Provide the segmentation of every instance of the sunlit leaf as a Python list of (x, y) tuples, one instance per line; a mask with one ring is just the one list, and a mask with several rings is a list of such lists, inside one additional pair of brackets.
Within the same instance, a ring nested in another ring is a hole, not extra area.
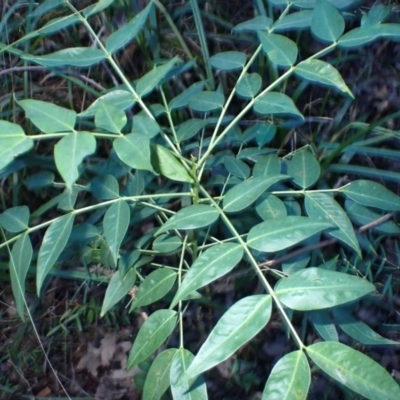
[(56, 262), (59, 256), (64, 249), (69, 238), (72, 229), (74, 218), (74, 213), (70, 213), (58, 218), (50, 225), (45, 234), (38, 255), (36, 280), (38, 297), (40, 295), (41, 287), (48, 273)]
[(157, 122), (157, 121), (153, 119), (146, 115), (137, 115), (133, 117), (132, 122), (132, 128), (131, 133), (136, 133), (145, 135), (151, 138), (155, 137), (160, 131), (160, 127)]
[(298, 350), (285, 355), (277, 362), (272, 370), (264, 389), (261, 400), (306, 400), (311, 381), (311, 374), (309, 365), (306, 357), (302, 351)]
[(177, 319), (177, 312), (170, 310), (157, 310), (148, 317), (141, 327), (136, 337), (130, 353), (127, 364), (127, 370), (131, 369), (135, 366), (149, 357), (167, 338), (172, 332), (175, 326)]
[(66, 184), (67, 188), (71, 189), (73, 185), (80, 176), (79, 168), (84, 158), (94, 153), (96, 149), (96, 140), (91, 133), (82, 131), (80, 132), (73, 132), (62, 138), (54, 147), (54, 158), (57, 169), (64, 180)]
[(180, 301), (187, 297), (191, 293), (200, 288), (216, 280), (230, 271), (237, 265), (243, 256), (244, 250), (240, 244), (227, 243), (215, 245), (201, 254), (196, 260), (185, 275), (183, 280), (170, 306), (172, 308)]
[(342, 304), (355, 300), (367, 294), (375, 291), (375, 286), (366, 280), (361, 278), (344, 273), (334, 271), (330, 271), (314, 267), (310, 267), (299, 271), (286, 278), (280, 280), (275, 287), (276, 294), (281, 302), (286, 306), (294, 310), (305, 311), (316, 310), (333, 307)]
[(296, 216), (289, 216), (281, 218), (266, 221), (254, 226), (249, 232), (247, 239), (247, 244), (252, 248), (264, 252), (274, 252), (282, 250), (296, 244), (321, 231), (322, 230), (334, 227), (331, 223), (312, 218)]
[(325, 372), (330, 376), (339, 382), (352, 390), (368, 399), (373, 400), (380, 399), (397, 400), (400, 396), (400, 387), (385, 369), (380, 365), (364, 354), (338, 342), (321, 342), (307, 346), (307, 353), (312, 360)]
[(294, 30), (298, 30), (310, 27), (313, 15), (313, 11), (307, 10), (303, 10), (289, 14), (283, 15), (272, 25), (271, 30), (274, 32), (280, 32)]

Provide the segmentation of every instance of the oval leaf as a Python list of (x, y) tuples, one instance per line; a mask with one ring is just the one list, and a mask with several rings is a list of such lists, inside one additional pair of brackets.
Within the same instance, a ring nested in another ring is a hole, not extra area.
[(224, 104), (224, 97), (222, 93), (211, 91), (203, 91), (196, 94), (190, 98), (188, 103), (189, 107), (196, 111), (202, 112), (206, 112), (211, 111), (222, 108)]
[(292, 159), (288, 163), (288, 174), (292, 177), (294, 182), (303, 189), (305, 189), (313, 185), (318, 179), (320, 175), (320, 166), (314, 154), (309, 151), (305, 149), (297, 152), (293, 155)]
[(236, 212), (244, 209), (253, 203), (264, 192), (272, 185), (284, 179), (288, 179), (287, 175), (278, 175), (267, 178), (261, 177), (253, 178), (240, 183), (229, 190), (224, 197), (223, 208), (225, 212)]
[(72, 229), (74, 218), (74, 214), (71, 213), (58, 218), (50, 225), (45, 234), (38, 255), (36, 280), (37, 286), (37, 293), (40, 297), (40, 291), (43, 283), (48, 273), (56, 262), (59, 256), (65, 247), (69, 238)]
[(299, 111), (291, 98), (284, 94), (275, 92), (269, 92), (265, 94), (256, 98), (253, 108), (257, 113), (261, 114), (281, 116), (295, 116), (293, 117), (304, 119), (303, 115)]
[(288, 216), (283, 218), (265, 221), (255, 226), (248, 232), (247, 243), (251, 248), (264, 252), (274, 252), (282, 250), (294, 245), (323, 230), (334, 227), (332, 224), (324, 221), (319, 221), (312, 218), (297, 216)]
[(193, 183), (193, 180), (188, 173), (179, 160), (175, 156), (171, 151), (160, 145), (156, 145), (152, 148), (156, 150), (152, 154), (156, 170), (164, 176), (170, 179), (175, 181)]
[(160, 353), (155, 359), (152, 363), (150, 368), (147, 374), (146, 379), (143, 390), (143, 400), (159, 400), (166, 391), (170, 385), (170, 371), (173, 359), (175, 355), (178, 351), (178, 349), (167, 349)]
[(337, 330), (333, 321), (329, 313), (329, 310), (318, 310), (310, 312), (310, 320), (319, 336), (326, 341), (334, 341), (338, 342), (339, 338)]
[(265, 15), (261, 15), (254, 18), (241, 23), (237, 25), (233, 28), (233, 30), (238, 32), (247, 30), (252, 31), (266, 30), (272, 25), (273, 21), (272, 19), (265, 16)]
[(104, 235), (106, 239), (108, 245), (114, 262), (114, 266), (117, 266), (117, 263), (119, 255), (119, 249), (123, 239), (127, 231), (130, 221), (130, 208), (127, 202), (121, 200), (113, 204), (106, 212), (104, 217), (103, 224)]
[(108, 174), (96, 177), (91, 181), (90, 188), (92, 193), (97, 199), (102, 200), (108, 200), (115, 199), (119, 197), (119, 185), (117, 179), (113, 176)]
[(127, 123), (127, 118), (125, 112), (121, 109), (109, 104), (107, 104), (100, 100), (95, 116), (95, 124), (97, 128), (108, 131), (112, 133), (119, 134), (121, 130)]
[(84, 158), (89, 155), (94, 153), (96, 149), (96, 140), (92, 134), (88, 132), (73, 132), (64, 137), (55, 145), (54, 150), (55, 163), (59, 172), (66, 184), (67, 188), (71, 189), (73, 185), (79, 177), (80, 173), (79, 168)]
[(32, 139), (26, 136), (23, 130), (19, 125), (6, 121), (0, 120), (0, 171), (4, 168), (14, 160), (14, 158), (28, 151), (32, 148), (34, 143)]
[(127, 295), (127, 294), (134, 285), (136, 280), (136, 270), (132, 268), (125, 275), (121, 280), (120, 271), (116, 271), (113, 275), (107, 287), (100, 315), (101, 317), (116, 304)]
[(28, 225), (30, 216), (30, 212), (28, 206), (17, 206), (8, 209), (3, 212), (0, 216), (0, 223), (3, 228), (11, 233), (17, 233), (23, 231), (28, 228)]
[(214, 68), (222, 70), (229, 71), (243, 68), (246, 62), (246, 54), (241, 52), (235, 51), (227, 51), (225, 52), (219, 53), (211, 57), (209, 60), (210, 63)]
[(346, 213), (339, 204), (335, 201), (333, 197), (325, 193), (315, 193), (307, 193), (305, 197), (305, 205), (308, 216), (318, 219), (327, 221), (337, 225), (338, 229), (330, 230), (329, 234), (345, 243), (356, 251), (361, 258), (361, 251), (351, 223)]
[(235, 157), (231, 156), (226, 156), (224, 162), (225, 167), (230, 174), (241, 179), (247, 179), (250, 175), (250, 168), (246, 163), (239, 159)]
[(325, 372), (330, 376), (339, 382), (352, 390), (368, 399), (373, 400), (380, 399), (397, 400), (400, 396), (400, 387), (385, 369), (366, 355), (343, 344), (335, 342), (322, 342), (311, 345), (307, 347), (307, 353), (312, 360)]
[(240, 96), (247, 98), (254, 98), (261, 88), (262, 84), (262, 80), (261, 76), (257, 73), (245, 73), (236, 86), (236, 93)]
[(160, 228), (157, 232), (156, 235), (169, 230), (178, 229), (176, 230), (182, 229), (186, 230), (191, 229), (195, 229), (211, 225), (211, 224), (217, 220), (219, 216), (219, 212), (214, 208), (208, 205), (193, 205), (184, 208), (180, 210), (163, 225)]
[(298, 30), (310, 27), (313, 15), (313, 11), (308, 10), (304, 10), (282, 16), (275, 22), (271, 28), (272, 32), (277, 32), (294, 30)]
[(164, 268), (159, 268), (149, 274), (141, 284), (134, 300), (131, 305), (130, 312), (136, 308), (145, 306), (153, 303), (165, 296), (169, 292), (173, 285), (176, 279), (176, 273), (172, 270)]
[(272, 302), (270, 295), (252, 295), (244, 298), (234, 304), (230, 308), (220, 319), (202, 346), (186, 373), (184, 379), (188, 379), (196, 376), (202, 372), (211, 368), (225, 360), (243, 345), (253, 338), (268, 322), (271, 316)]
[(17, 102), (24, 110), (27, 118), (29, 118), (36, 127), (45, 133), (69, 132), (73, 130), (76, 122), (76, 112), (73, 110), (66, 109), (57, 105), (39, 100), (27, 99), (29, 100), (21, 100)]
[(188, 120), (179, 125), (178, 124), (176, 135), (179, 142), (190, 139), (194, 136), (202, 129), (207, 125), (207, 121), (200, 119), (195, 118)]
[(273, 195), (269, 195), (265, 198), (261, 198), (258, 200), (255, 208), (259, 216), (265, 221), (272, 219), (279, 219), (287, 216), (287, 210), (285, 205), (282, 200), (277, 197)]
[(177, 312), (170, 310), (158, 310), (151, 314), (141, 327), (136, 337), (129, 356), (127, 364), (127, 370), (131, 369), (135, 366), (149, 357), (167, 338), (172, 332), (175, 326), (177, 319)]
[(154, 172), (151, 162), (150, 141), (148, 137), (144, 135), (131, 133), (118, 138), (113, 142), (113, 146), (116, 153), (121, 160), (127, 165), (133, 168), (141, 170), (147, 170), (151, 172)]
[(357, 180), (344, 187), (341, 191), (354, 201), (363, 205), (390, 211), (400, 211), (400, 197), (389, 190), (382, 185), (378, 183), (366, 180)]
[(259, 31), (258, 35), (262, 45), (263, 50), (267, 55), (270, 61), (280, 66), (292, 66), (296, 61), (298, 52), (297, 45), (290, 39), (284, 36), (276, 34)]
[(175, 109), (181, 108), (187, 106), (188, 103), (190, 99), (191, 98), (202, 91), (204, 87), (206, 82), (204, 81), (200, 81), (202, 82), (197, 82), (192, 85), (177, 96), (175, 97), (169, 102), (168, 107), (171, 111)]
[(286, 306), (294, 310), (303, 311), (317, 310), (332, 307), (355, 300), (367, 294), (375, 291), (375, 286), (366, 280), (349, 274), (312, 267), (297, 272), (286, 278), (279, 281), (275, 288), (276, 294), (281, 302)]
[(347, 86), (339, 72), (333, 66), (326, 62), (320, 60), (312, 59), (308, 59), (298, 64), (295, 69), (295, 74), (309, 81), (335, 88), (339, 90), (343, 93), (348, 95), (353, 98), (354, 97), (350, 90)]
[(315, 36), (323, 41), (328, 42), (334, 42), (343, 34), (345, 26), (344, 20), (339, 11), (329, 2), (325, 0), (316, 0), (313, 17), (311, 23), (311, 30)]
[(264, 389), (261, 400), (306, 400), (311, 381), (311, 374), (309, 365), (306, 357), (302, 351), (298, 350), (299, 351), (294, 351), (284, 356), (277, 362), (272, 370)]
[[(281, 159), (275, 154), (269, 154), (271, 155), (261, 156), (257, 157), (256, 164), (253, 168), (253, 176), (256, 177), (278, 175), (281, 171)], [(276, 126), (275, 129), (276, 131)]]
[(230, 243), (215, 245), (212, 248), (208, 249), (199, 256), (186, 274), (170, 306), (172, 308), (180, 301), (196, 290), (216, 280), (232, 270), (239, 262), (243, 256), (243, 251), (242, 245)]

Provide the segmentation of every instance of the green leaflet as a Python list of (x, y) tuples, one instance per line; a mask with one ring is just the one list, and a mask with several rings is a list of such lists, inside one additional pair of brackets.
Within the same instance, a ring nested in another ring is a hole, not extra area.
[(18, 314), (23, 321), (25, 321), (25, 305), (24, 301), (25, 291), (25, 280), (32, 258), (33, 251), (30, 239), (28, 233), (23, 233), (17, 240), (13, 246), (11, 253), (9, 269), (10, 267), (10, 273), (12, 290)]
[(149, 357), (167, 338), (172, 332), (175, 326), (177, 319), (177, 312), (170, 310), (158, 310), (151, 314), (141, 327), (136, 337), (129, 356), (127, 364), (127, 370), (131, 369), (135, 366)]
[(309, 365), (306, 357), (302, 351), (298, 350), (287, 354), (278, 361), (272, 370), (264, 389), (261, 400), (280, 400), (284, 399), (291, 400), (306, 400), (311, 381), (311, 374)]
[(355, 300), (365, 295), (375, 291), (375, 286), (366, 280), (361, 278), (344, 273), (312, 267), (296, 272), (287, 278), (281, 279), (275, 287), (276, 294), (281, 302), (286, 306), (294, 310), (305, 311), (316, 310), (333, 307), (339, 305)]
[(59, 256), (65, 247), (69, 238), (72, 229), (74, 218), (74, 213), (70, 213), (58, 218), (50, 225), (45, 234), (38, 255), (36, 280), (37, 284), (37, 293), (40, 297), (40, 291), (43, 283), (48, 273), (56, 262)]
[(400, 396), (400, 387), (385, 369), (367, 356), (343, 344), (336, 342), (322, 342), (311, 345), (307, 347), (307, 354), (320, 368), (334, 379), (366, 398), (372, 400), (380, 399), (397, 400)]
[(115, 203), (106, 211), (103, 222), (103, 228), (105, 237), (113, 258), (114, 266), (116, 266), (119, 255), (119, 249), (123, 239), (127, 231), (130, 221), (130, 208), (126, 201), (120, 200)]
[(305, 197), (305, 205), (307, 213), (310, 217), (316, 218), (321, 220), (325, 220), (333, 224), (336, 224), (338, 228), (329, 231), (329, 234), (345, 243), (355, 250), (361, 258), (361, 251), (351, 223), (346, 213), (334, 199), (333, 197), (325, 193), (307, 193)]
[(214, 68), (229, 71), (243, 68), (246, 61), (246, 54), (241, 52), (235, 51), (227, 51), (225, 52), (219, 53), (211, 57), (209, 60), (210, 63)]
[(184, 277), (184, 278), (170, 306), (172, 309), (177, 303), (185, 298), (190, 294), (200, 288), (216, 280), (233, 269), (242, 258), (244, 250), (241, 245), (230, 243), (216, 245), (214, 246), (204, 252), (198, 257)]
[(272, 302), (270, 295), (252, 295), (244, 298), (235, 303), (220, 319), (204, 343), (184, 376), (183, 380), (188, 380), (209, 369), (225, 360), (244, 344), (256, 335), (268, 322), (271, 316)]
[(88, 132), (73, 132), (62, 138), (54, 147), (54, 156), (57, 169), (64, 180), (68, 189), (72, 189), (72, 186), (79, 177), (80, 173), (79, 168), (82, 162), (85, 157), (94, 153), (96, 149), (96, 140), (92, 134)]
[(17, 206), (15, 207), (9, 208), (3, 212), (0, 216), (0, 225), (6, 230), (12, 233), (17, 233), (22, 231), (28, 228), (30, 213), (28, 206)]
[(344, 31), (345, 25), (344, 20), (340, 13), (331, 3), (326, 0), (316, 0), (314, 11), (311, 22), (311, 28), (312, 32), (315, 36), (323, 41), (331, 43), (337, 40), (341, 36)]
[(136, 280), (136, 270), (132, 268), (125, 275), (121, 280), (120, 271), (116, 271), (113, 275), (108, 285), (103, 302), (101, 311), (100, 316), (104, 316), (106, 312), (110, 310), (113, 306), (126, 296), (131, 288), (133, 287)]
[(206, 205), (193, 205), (184, 208), (180, 210), (164, 224), (160, 228), (157, 232), (156, 235), (169, 230), (178, 229), (195, 229), (207, 226), (211, 224), (217, 220), (219, 216), (219, 212), (214, 208), (210, 206)]
[(313, 235), (325, 229), (331, 228), (335, 226), (328, 222), (318, 220), (314, 218), (310, 218), (298, 216), (288, 216), (282, 218), (270, 220), (256, 225), (249, 231), (247, 238), (247, 243), (250, 247), (259, 251), (268, 252), (274, 252), (285, 249), (304, 240)]
[(311, 186), (316, 183), (319, 178), (320, 174), (320, 166), (314, 154), (307, 150), (308, 149), (304, 149), (296, 152), (288, 163), (288, 173), (292, 178), (295, 183), (303, 189), (309, 188)]
[(33, 146), (33, 140), (26, 136), (23, 130), (19, 125), (6, 121), (0, 120), (0, 171), (4, 168), (14, 160), (18, 156), (29, 151)]

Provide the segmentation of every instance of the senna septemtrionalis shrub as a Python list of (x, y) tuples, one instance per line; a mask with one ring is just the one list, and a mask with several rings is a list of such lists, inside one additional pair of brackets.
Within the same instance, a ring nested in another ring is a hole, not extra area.
[[(135, 40), (150, 40), (156, 18), (168, 16), (159, 0), (150, 1), (135, 17), (104, 38), (96, 35), (91, 20), (115, 1), (103, 0), (78, 12), (70, 2), (50, 0), (37, 7), (30, 16), (31, 26), (40, 26), (43, 16), (61, 8), (64, 16), (47, 19), (45, 24), (11, 44), (2, 44), (0, 50), (19, 57), (25, 64), (41, 65), (56, 74), (67, 67), (86, 68), (106, 63), (121, 85), (105, 90), (90, 106), (80, 112), (44, 101), (15, 96), (15, 109), (21, 110), (32, 125), (15, 123), (17, 112), (0, 121), (0, 178), (13, 185), (21, 178), (28, 191), (51, 190), (57, 195), (33, 212), (25, 205), (14, 204), (0, 215), (3, 239), (0, 246), (2, 257), (7, 257), (16, 307), (21, 318), (26, 319), (25, 282), (28, 271), (36, 266), (36, 289), (39, 297), (54, 270), (63, 266), (85, 265), (88, 279), (94, 275), (88, 267), (96, 262), (112, 270), (101, 311), (102, 316), (130, 293), (130, 313), (163, 299), (170, 299), (170, 307), (153, 311), (138, 332), (128, 359), (129, 370), (153, 355), (175, 330), (179, 336), (179, 348), (164, 348), (152, 362), (144, 386), (143, 399), (159, 399), (169, 387), (174, 399), (207, 398), (207, 389), (202, 374), (232, 356), (242, 346), (267, 327), (273, 311), (279, 315), (296, 349), (280, 359), (267, 377), (262, 399), (306, 399), (311, 381), (310, 365), (318, 368), (345, 387), (369, 399), (400, 399), (400, 387), (385, 369), (363, 353), (339, 342), (338, 328), (363, 345), (395, 345), (351, 314), (361, 302), (373, 298), (376, 303), (390, 290), (390, 281), (383, 289), (374, 286), (374, 276), (387, 269), (385, 258), (377, 253), (382, 236), (399, 235), (400, 229), (392, 219), (400, 209), (400, 198), (381, 183), (360, 178), (331, 188), (320, 170), (332, 154), (315, 140), (285, 153), (276, 147), (267, 147), (306, 122), (293, 99), (310, 84), (322, 85), (350, 105), (353, 93), (326, 56), (339, 49), (344, 55), (379, 38), (400, 40), (400, 24), (385, 22), (392, 8), (378, 5), (360, 15), (357, 1), (304, 0), (300, 1), (269, 0), (269, 13), (255, 1), (257, 16), (232, 28), (232, 37), (251, 41), (252, 52), (225, 51), (210, 55), (198, 1), (189, 1), (202, 54), (198, 64), (192, 59), (183, 63), (178, 57), (154, 60), (154, 66), (136, 81), (129, 81), (118, 62), (119, 51)], [(185, 348), (184, 315), (191, 303), (202, 299), (203, 288), (235, 272), (256, 277), (264, 293), (245, 295), (226, 310), (195, 355)], [(92, 46), (65, 48), (46, 54), (31, 54), (20, 44), (79, 26), (88, 32)], [(305, 323), (310, 323), (321, 340), (310, 344), (293, 326), (293, 312), (303, 313)], [(291, 39), (293, 30), (300, 38), (311, 33), (320, 50), (310, 55)], [(43, 141), (56, 142), (51, 156), (39, 153)], [(337, 256), (327, 259), (324, 246), (335, 243)], [(190, 71), (193, 81), (186, 89), (179, 81)], [(38, 217), (53, 209), (52, 218), (36, 223)], [(170, 19), (173, 32), (185, 43)], [(365, 140), (368, 128), (358, 137)], [(295, 88), (293, 97), (284, 94)], [(38, 242), (38, 231), (45, 234)]]

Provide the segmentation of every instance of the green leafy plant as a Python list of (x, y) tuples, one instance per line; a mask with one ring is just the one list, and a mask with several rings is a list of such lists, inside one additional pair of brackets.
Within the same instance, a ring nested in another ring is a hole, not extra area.
[[(150, 1), (137, 15), (103, 40), (90, 25), (93, 18), (115, 2), (102, 0), (78, 12), (70, 2), (45, 1), (31, 14), (36, 27), (42, 16), (62, 7), (64, 16), (51, 19), (12, 44), (2, 44), (0, 51), (18, 55), (23, 62), (42, 66), (56, 73), (67, 66), (85, 69), (106, 62), (121, 84), (100, 94), (92, 104), (80, 112), (45, 101), (15, 96), (15, 108), (23, 111), (27, 120), (22, 128), (16, 113), (0, 121), (0, 177), (9, 181), (27, 167), (36, 166), (36, 175), (25, 174), (20, 178), (29, 190), (54, 189), (60, 191), (38, 212), (31, 213), (27, 205), (8, 207), (0, 216), (3, 231), (2, 256), (8, 255), (12, 288), (19, 317), (26, 319), (25, 282), (29, 267), (36, 264), (36, 289), (39, 297), (53, 269), (73, 259), (83, 265), (100, 263), (112, 271), (100, 315), (105, 315), (136, 286), (130, 312), (168, 298), (169, 307), (154, 310), (139, 330), (128, 359), (129, 370), (150, 357), (174, 331), (179, 331), (179, 347), (162, 350), (151, 364), (143, 390), (143, 399), (159, 399), (170, 386), (173, 399), (208, 398), (203, 374), (230, 357), (267, 326), (273, 312), (278, 313), (296, 348), (278, 360), (265, 384), (262, 399), (307, 398), (311, 380), (310, 365), (314, 365), (348, 389), (370, 399), (400, 399), (400, 387), (384, 368), (361, 352), (339, 342), (337, 327), (362, 344), (399, 344), (381, 336), (351, 314), (356, 305), (372, 297), (378, 301), (385, 293), (374, 285), (376, 265), (381, 258), (374, 249), (380, 244), (369, 230), (374, 229), (385, 235), (399, 235), (399, 226), (391, 219), (400, 209), (400, 198), (381, 183), (361, 178), (335, 187), (322, 177), (325, 171), (332, 171), (332, 160), (345, 149), (368, 148), (368, 144), (356, 142), (377, 127), (363, 126), (344, 147), (322, 144), (316, 136), (305, 145), (283, 154), (279, 149), (266, 147), (280, 136), (305, 124), (305, 117), (295, 104), (299, 95), (311, 82), (344, 96), (343, 115), (354, 96), (336, 68), (324, 57), (338, 49), (345, 53), (381, 38), (400, 39), (400, 24), (384, 22), (391, 9), (378, 4), (362, 15), (360, 27), (346, 29), (346, 19), (357, 22), (356, 1), (301, 1), (269, 0), (269, 16), (262, 14), (233, 27), (232, 38), (247, 36), (258, 45), (248, 54), (237, 51), (222, 51), (210, 56), (198, 2), (189, 2), (195, 20), (207, 78), (196, 81), (182, 91), (174, 86), (195, 64), (189, 49), (185, 48), (189, 61), (183, 62), (178, 58), (152, 60), (147, 72), (132, 83), (118, 63), (118, 51), (142, 35), (151, 36), (157, 10), (176, 28), (159, 0)], [(263, 294), (244, 294), (220, 318), (195, 356), (185, 348), (184, 314), (191, 303), (202, 300), (202, 289), (235, 270), (256, 277), (263, 289)], [(79, 24), (87, 30), (94, 45), (88, 47), (71, 47), (44, 54), (20, 51), (18, 45)], [(326, 46), (307, 56), (286, 31), (310, 30), (316, 41)], [(297, 331), (292, 318), (294, 312), (304, 313), (304, 324), (308, 319), (322, 341), (309, 344)], [(44, 159), (45, 169), (37, 171), (40, 149), (35, 144), (56, 141), (52, 155)], [(338, 256), (327, 259), (322, 247), (336, 242)], [(33, 234), (45, 230), (41, 243), (32, 244)], [(35, 224), (37, 218), (52, 209), (51, 219)], [(250, 126), (242, 133), (241, 124), (246, 116), (252, 119)], [(98, 148), (107, 141), (107, 156)], [(371, 177), (386, 177), (370, 169)], [(219, 71), (220, 84), (212, 70)], [(78, 199), (91, 198), (83, 205)], [(322, 234), (331, 239), (322, 242)], [(145, 230), (139, 228), (150, 221)]]

